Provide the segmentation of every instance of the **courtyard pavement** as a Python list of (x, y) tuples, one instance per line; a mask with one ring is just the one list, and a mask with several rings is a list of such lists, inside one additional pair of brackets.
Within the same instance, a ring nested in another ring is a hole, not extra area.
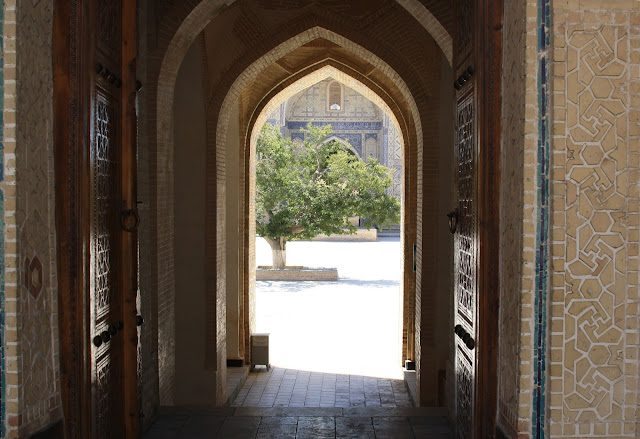
[[(297, 241), (287, 243), (287, 264), (324, 268), (337, 267), (339, 276), (338, 282), (313, 282), (260, 281), (256, 283), (256, 331), (270, 333), (270, 361), (272, 365), (285, 369), (396, 379), (402, 379), (401, 358), (402, 303), (400, 290), (401, 268), (401, 251), (399, 238), (379, 238), (379, 242), (350, 242)], [(271, 265), (271, 251), (269, 245), (259, 237), (256, 242), (257, 265)]]

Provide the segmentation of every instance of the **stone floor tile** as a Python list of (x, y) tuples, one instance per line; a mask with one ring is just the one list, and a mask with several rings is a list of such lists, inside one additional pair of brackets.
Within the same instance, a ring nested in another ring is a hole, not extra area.
[(436, 439), (453, 439), (445, 416), (446, 410), (442, 408), (382, 408), (378, 407), (352, 408), (274, 408), (227, 408), (225, 413), (234, 415), (225, 418), (215, 415), (216, 411), (209, 411), (210, 416), (205, 409), (185, 409), (178, 415), (169, 412), (159, 418), (149, 431), (144, 434), (143, 439), (199, 439), (220, 438), (237, 439), (254, 438), (277, 439), (285, 438), (308, 439), (345, 438), (356, 439), (396, 439), (413, 438)]
[(256, 435), (256, 439), (295, 439), (297, 431), (297, 424), (289, 424), (263, 425), (261, 424)]
[(269, 426), (274, 425), (297, 425), (298, 421), (298, 417), (292, 416), (268, 416), (261, 418), (260, 426), (267, 425)]
[(162, 426), (154, 424), (143, 436), (143, 439), (179, 439), (179, 428), (173, 428), (167, 429)]
[(235, 416), (226, 418), (218, 433), (215, 437), (221, 439), (255, 439), (261, 419), (257, 417), (237, 417)]
[(376, 439), (414, 439), (415, 437), (412, 428), (407, 417), (375, 417), (372, 418)]
[(340, 439), (374, 439), (375, 437), (373, 425), (371, 418), (367, 417), (353, 417), (347, 418), (343, 417), (341, 418), (336, 418), (336, 437)]
[(298, 426), (304, 428), (311, 427), (321, 429), (331, 429), (335, 430), (335, 418), (331, 416), (302, 416), (298, 418)]
[(335, 438), (336, 430), (336, 423), (335, 418), (328, 416), (308, 416), (298, 418), (298, 431), (297, 438)]

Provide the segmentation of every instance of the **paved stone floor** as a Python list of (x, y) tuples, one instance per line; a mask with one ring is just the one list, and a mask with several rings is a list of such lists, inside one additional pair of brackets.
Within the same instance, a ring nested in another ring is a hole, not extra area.
[[(444, 408), (413, 408), (399, 366), (401, 300), (399, 287), (400, 271), (400, 244), (398, 239), (383, 239), (376, 243), (293, 242), (288, 244), (288, 263), (294, 265), (338, 267), (340, 282), (285, 282), (257, 282), (257, 332), (270, 332), (271, 369), (258, 368), (250, 374), (229, 408), (162, 408), (158, 418), (142, 439), (214, 438), (235, 439), (323, 439), (327, 438), (374, 439), (452, 439)], [(264, 242), (257, 242), (258, 264), (269, 265), (270, 252)]]
[(268, 371), (263, 367), (259, 366), (255, 371), (249, 374), (243, 386), (231, 406), (257, 407), (411, 407), (412, 405), (406, 386), (403, 380), (352, 375), (313, 372), (273, 367)]
[(365, 439), (451, 439), (452, 435), (444, 415), (444, 409), (418, 408), (384, 408), (380, 407), (366, 408), (260, 408), (228, 407), (212, 409), (195, 409), (163, 408), (158, 420), (143, 437), (143, 439), (198, 439), (211, 438), (234, 439)]

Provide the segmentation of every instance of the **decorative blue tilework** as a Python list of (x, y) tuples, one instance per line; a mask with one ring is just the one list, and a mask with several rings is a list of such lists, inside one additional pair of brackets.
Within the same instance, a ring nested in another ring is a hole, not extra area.
[(550, 83), (549, 79), (550, 69), (548, 48), (550, 47), (550, 5), (549, 0), (538, 0), (538, 39), (537, 56), (539, 72), (537, 85), (538, 99), (538, 126), (539, 134), (537, 160), (537, 218), (535, 268), (535, 287), (533, 356), (533, 381), (532, 434), (534, 439), (544, 439), (546, 435), (545, 423), (546, 401), (547, 324), (549, 248), (549, 221), (550, 195), (549, 191), (550, 169)]
[[(5, 438), (5, 389), (6, 385), (5, 380), (5, 296), (5, 273), (4, 230), (4, 194), (0, 189), (0, 305), (0, 371), (1, 369), (0, 379), (0, 437)], [(2, 114), (1, 108), (0, 115)]]
[[(376, 131), (382, 129), (382, 122), (339, 122), (335, 121), (327, 122), (311, 122), (313, 126), (324, 126), (328, 124), (332, 124), (333, 131)], [(290, 130), (298, 130), (302, 128), (306, 128), (308, 121), (287, 121), (287, 128)]]
[[(4, 223), (4, 194), (0, 189), (0, 438), (4, 438), (6, 433), (5, 421), (6, 417), (6, 410), (5, 353), (5, 280)], [(4, 181), (4, 109), (4, 55), (0, 55), (0, 182)], [(4, 1), (0, 0), (0, 54), (4, 54), (4, 43), (3, 39), (4, 31)]]
[(304, 133), (300, 132), (292, 132), (290, 136), (291, 140), (294, 141), (297, 139), (298, 139), (301, 141), (303, 141), (305, 136), (304, 137)]
[[(338, 133), (334, 132), (332, 134), (338, 137), (343, 140), (347, 141), (357, 152), (361, 157), (363, 153), (362, 146), (362, 134), (342, 133)], [(332, 125), (333, 127), (333, 122)]]

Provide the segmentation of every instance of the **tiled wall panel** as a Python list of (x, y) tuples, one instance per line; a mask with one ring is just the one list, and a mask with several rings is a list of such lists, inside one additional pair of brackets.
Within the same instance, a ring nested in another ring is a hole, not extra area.
[(553, 186), (552, 207), (553, 244), (550, 250), (553, 280), (551, 296), (549, 380), (551, 385), (547, 398), (550, 417), (549, 430), (551, 437), (637, 437), (638, 379), (638, 173), (640, 146), (640, 102), (637, 95), (640, 90), (640, 2), (616, 1), (563, 2), (554, 7), (553, 23), (553, 106), (551, 134), (553, 143), (551, 182)]
[[(16, 92), (16, 113), (5, 113), (5, 122), (15, 122), (17, 202), (15, 204), (17, 270), (6, 275), (6, 282), (17, 285), (15, 308), (16, 314), (17, 344), (15, 349), (18, 387), (9, 396), (17, 399), (17, 413), (9, 416), (10, 437), (18, 433), (22, 438), (40, 430), (61, 417), (61, 399), (59, 378), (56, 255), (55, 245), (53, 159), (53, 81), (51, 56), (53, 0), (35, 2), (18, 0), (15, 12), (17, 20), (17, 39), (7, 47), (16, 47), (17, 81), (12, 82)], [(15, 203), (6, 202), (7, 215)]]

